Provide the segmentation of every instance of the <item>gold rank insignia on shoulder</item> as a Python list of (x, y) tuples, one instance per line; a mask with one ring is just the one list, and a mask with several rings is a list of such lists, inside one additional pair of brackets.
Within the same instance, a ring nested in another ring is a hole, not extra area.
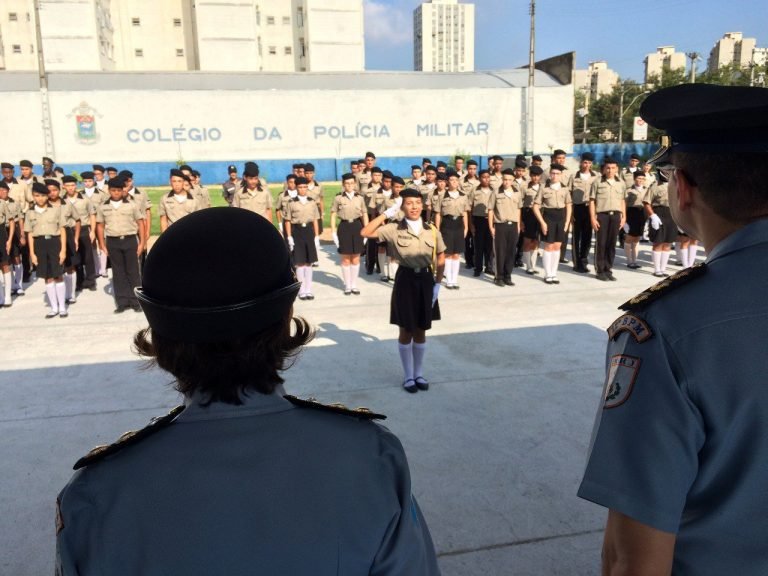
[(632, 311), (645, 306), (667, 294), (673, 290), (705, 274), (707, 270), (707, 264), (702, 262), (695, 265), (689, 268), (684, 269), (654, 285), (634, 297), (620, 306), (619, 310)]
[(183, 404), (174, 408), (165, 416), (153, 418), (145, 428), (139, 430), (129, 431), (121, 435), (115, 443), (107, 445), (101, 445), (94, 448), (86, 455), (78, 460), (72, 469), (77, 470), (84, 467), (99, 461), (106, 457), (115, 453), (130, 445), (135, 444), (164, 428), (173, 422), (180, 413), (186, 408)]
[(325, 404), (318, 402), (315, 398), (301, 399), (291, 395), (285, 395), (284, 398), (296, 406), (316, 409), (354, 417), (367, 420), (383, 420), (388, 418), (384, 415), (376, 413), (365, 407), (349, 408), (342, 403)]
[(610, 339), (613, 340), (622, 332), (628, 332), (634, 339), (637, 343), (641, 343), (651, 338), (653, 334), (648, 325), (642, 318), (630, 313), (625, 313), (612, 323), (607, 330)]

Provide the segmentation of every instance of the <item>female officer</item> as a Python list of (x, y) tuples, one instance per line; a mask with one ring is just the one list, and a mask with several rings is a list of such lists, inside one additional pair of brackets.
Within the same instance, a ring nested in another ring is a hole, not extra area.
[[(356, 182), (353, 174), (347, 173), (342, 176), (343, 191), (335, 197), (331, 207), (330, 223), (334, 242), (341, 256), (341, 264), (345, 295), (360, 294), (356, 286), (360, 264), (360, 257), (363, 247), (363, 240), (359, 233), (368, 222), (367, 212), (363, 198), (356, 190)], [(341, 220), (337, 229), (337, 216)]]
[(525, 184), (522, 189), (523, 192), (521, 214), (521, 234), (523, 237), (523, 248), (522, 260), (525, 266), (527, 274), (532, 275), (537, 274), (536, 265), (536, 257), (538, 253), (540, 229), (540, 223), (534, 211), (534, 203), (541, 189), (541, 178), (544, 170), (539, 166), (534, 165), (529, 169), (530, 181)]
[[(396, 275), (391, 299), (390, 322), (399, 326), (399, 352), (405, 376), (403, 384), (404, 389), (410, 393), (428, 389), (429, 385), (422, 372), (426, 345), (426, 332), (431, 326), (432, 320), (441, 319), (437, 299), (445, 265), (445, 245), (438, 229), (422, 220), (422, 197), (420, 191), (408, 188), (401, 193), (402, 206), (393, 205), (366, 225), (361, 233), (363, 237), (387, 241), (400, 264)], [(401, 208), (405, 216), (402, 221), (383, 225), (386, 220), (394, 218)]]
[(652, 256), (654, 265), (654, 277), (667, 277), (666, 269), (671, 252), (671, 244), (675, 241), (678, 228), (672, 217), (669, 206), (668, 183), (663, 174), (659, 172), (660, 183), (648, 192), (644, 201), (646, 212), (649, 218), (650, 226), (649, 236), (653, 246)]
[(67, 216), (61, 206), (53, 206), (49, 200), (49, 189), (43, 184), (36, 182), (32, 184), (33, 202), (25, 217), (24, 230), (27, 234), (31, 263), (37, 267), (37, 275), (45, 280), (45, 287), (50, 309), (45, 318), (49, 319), (59, 315), (64, 319), (68, 314), (65, 298), (65, 286), (63, 280), (63, 266), (66, 256), (66, 247), (67, 235), (65, 229)]
[(308, 197), (308, 180), (303, 177), (297, 177), (295, 181), (299, 195), (287, 204), (287, 217), (285, 221), (285, 231), (288, 244), (293, 256), (297, 276), (301, 284), (298, 296), (299, 300), (313, 300), (312, 287), (312, 263), (317, 261), (317, 251), (319, 247), (319, 213), (316, 202)]
[(468, 231), (468, 212), (470, 208), (467, 201), (467, 197), (459, 188), (459, 175), (453, 171), (448, 173), (448, 186), (444, 195), (438, 199), (433, 208), (435, 216), (435, 226), (440, 230), (446, 245), (446, 262), (445, 266), (446, 284), (446, 289), (460, 289), (457, 283), (460, 267), (460, 256), (465, 247), (464, 241)]
[(565, 241), (567, 228), (571, 219), (571, 198), (569, 190), (560, 181), (561, 175), (565, 168), (559, 164), (551, 164), (549, 171), (549, 179), (544, 189), (540, 190), (534, 202), (533, 210), (539, 222), (544, 246), (543, 261), (545, 272), (545, 283), (550, 284), (559, 284), (557, 273), (561, 243)]

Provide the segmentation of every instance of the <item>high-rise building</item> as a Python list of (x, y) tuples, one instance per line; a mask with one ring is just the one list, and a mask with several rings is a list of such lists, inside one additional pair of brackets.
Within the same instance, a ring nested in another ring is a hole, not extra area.
[[(362, 0), (160, 0), (39, 0), (43, 51), (47, 70), (183, 71), (192, 70), (217, 71), (364, 71), (364, 33)], [(37, 62), (34, 0), (3, 0), (0, 4), (0, 69), (17, 70), (35, 70)]]
[(645, 67), (645, 83), (648, 83), (651, 76), (661, 77), (664, 70), (685, 70), (686, 66), (686, 54), (681, 52), (676, 52), (674, 46), (663, 46), (657, 48), (657, 52), (647, 55), (644, 61)]
[(742, 32), (729, 32), (724, 35), (722, 39), (718, 40), (711, 51), (708, 60), (708, 67), (709, 71), (714, 72), (719, 68), (735, 64), (741, 67), (745, 67), (751, 64), (753, 56), (753, 52), (756, 46), (756, 39), (752, 38), (744, 38)]
[(591, 101), (598, 100), (601, 96), (612, 93), (614, 87), (619, 81), (619, 75), (613, 70), (608, 68), (607, 62), (603, 61), (595, 61), (589, 63), (588, 69), (584, 70), (574, 70), (574, 77), (573, 82), (575, 90), (581, 90), (588, 94)]
[(428, 3), (423, 3), (414, 10), (414, 69), (418, 71), (449, 72), (457, 72), (474, 71), (474, 4), (460, 3), (456, 0), (432, 0)]

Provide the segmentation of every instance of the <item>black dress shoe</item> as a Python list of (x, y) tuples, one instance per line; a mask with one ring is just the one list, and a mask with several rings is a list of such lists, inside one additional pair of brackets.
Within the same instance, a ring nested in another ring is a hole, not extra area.
[(606, 275), (608, 280), (611, 281), (615, 281), (617, 280), (613, 274), (611, 273), (613, 272), (607, 272)]
[(494, 270), (492, 268), (488, 267), (487, 266), (484, 270), (484, 273), (487, 274), (492, 275), (494, 274)]
[(114, 310), (114, 314), (118, 314), (123, 313), (126, 309), (126, 307), (120, 306)]
[(423, 391), (427, 391), (429, 388), (429, 382), (424, 378), (420, 376), (415, 379), (415, 383), (418, 389), (419, 390)]
[(403, 386), (404, 390), (408, 392), (409, 393), (414, 393), (418, 392), (419, 388), (418, 387), (413, 379), (408, 379), (404, 381)]
[(514, 284), (511, 278), (505, 278), (503, 281), (504, 285), (509, 286), (514, 286)]
[(493, 280), (494, 285), (501, 287), (504, 287), (505, 284), (502, 279), (497, 278)]
[(603, 281), (608, 281), (608, 277), (606, 274), (602, 273), (598, 273), (596, 276), (597, 279)]
[(559, 264), (560, 263), (566, 264), (570, 262), (568, 258), (562, 258), (559, 260)]
[(475, 270), (473, 273), (473, 277), (477, 277), (481, 276), (482, 272)]

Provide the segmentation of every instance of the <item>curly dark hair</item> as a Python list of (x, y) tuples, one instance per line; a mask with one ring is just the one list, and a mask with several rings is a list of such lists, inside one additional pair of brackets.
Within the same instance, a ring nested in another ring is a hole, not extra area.
[(238, 405), (242, 403), (242, 394), (252, 390), (265, 394), (271, 394), (278, 385), (284, 382), (280, 372), (291, 367), (302, 347), (314, 339), (315, 331), (304, 319), (289, 314), (284, 320), (248, 337), (212, 343), (198, 343), (182, 342), (165, 338), (147, 328), (136, 333), (133, 340), (135, 352), (148, 359), (148, 366), (158, 366), (175, 377), (175, 389), (188, 396), (198, 392), (206, 396), (209, 402), (221, 402)]

